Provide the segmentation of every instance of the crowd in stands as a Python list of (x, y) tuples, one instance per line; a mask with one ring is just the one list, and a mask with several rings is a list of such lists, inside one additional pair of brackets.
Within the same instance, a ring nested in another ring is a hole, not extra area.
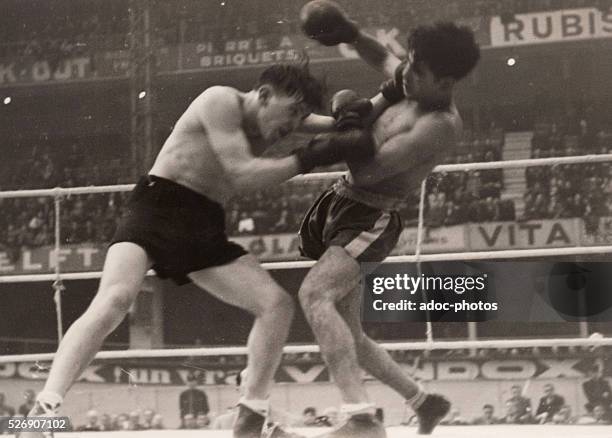
[(600, 372), (594, 369), (590, 378), (582, 384), (584, 394), (588, 401), (583, 415), (574, 415), (571, 407), (567, 404), (563, 395), (557, 393), (553, 384), (548, 383), (543, 386), (543, 393), (539, 399), (535, 412), (532, 408), (532, 400), (524, 394), (523, 388), (518, 385), (513, 385), (510, 390), (510, 395), (504, 403), (504, 412), (499, 416), (495, 415), (494, 405), (487, 403), (482, 408), (482, 415), (471, 420), (464, 418), (458, 409), (454, 408), (440, 424), (453, 426), (510, 424), (514, 425), (535, 424), (545, 424), (568, 425), (572, 424), (589, 425), (612, 425), (612, 403), (610, 384), (601, 376)]
[[(522, 220), (544, 219), (573, 218), (578, 217), (584, 218), (588, 226), (596, 226), (599, 217), (611, 215), (612, 211), (612, 185), (611, 164), (607, 162), (587, 164), (564, 164), (553, 166), (539, 166), (527, 168), (525, 174), (527, 189), (524, 195), (525, 210)], [(531, 144), (531, 158), (540, 158), (597, 154), (609, 154), (612, 150), (612, 128), (596, 122), (589, 116), (592, 111), (586, 110), (584, 117), (561, 117), (556, 120), (536, 123)]]
[[(43, 57), (53, 63), (67, 57), (90, 55), (98, 51), (125, 49), (129, 47), (129, 11), (126, 3), (118, 0), (100, 0), (72, 7), (69, 2), (27, 3), (14, 1), (0, 20), (0, 33), (3, 43), (0, 47), (0, 57), (28, 57), (37, 60)], [(247, 0), (182, 0), (173, 2), (157, 1), (152, 3), (151, 18), (156, 44), (160, 46), (178, 44), (182, 42), (221, 42), (227, 39), (248, 38), (275, 35), (294, 34), (299, 31), (298, 13), (306, 0), (289, 0), (281, 2), (255, 2)], [(510, 17), (514, 14), (554, 9), (588, 7), (605, 7), (605, 0), (419, 0), (408, 2), (401, 0), (384, 0), (384, 6), (377, 0), (339, 0), (352, 16), (364, 26), (380, 26), (391, 25), (405, 29), (409, 29), (420, 23), (439, 20), (477, 19), (498, 15)]]
[[(106, 145), (118, 143), (114, 136), (89, 138), (52, 140), (42, 138), (35, 142), (26, 142), (15, 145), (13, 159), (0, 164), (0, 186), (2, 190), (30, 189), (100, 185), (110, 185), (131, 182), (130, 172), (116, 155), (112, 160), (107, 157), (113, 156)], [(14, 252), (17, 258), (20, 249), (48, 245), (54, 243), (54, 203), (52, 197), (19, 198), (0, 199), (0, 204), (3, 213), (0, 217), (0, 249)], [(65, 243), (108, 242), (114, 231), (121, 208), (128, 195), (123, 193), (73, 196), (62, 199), (60, 220), (61, 228), (61, 241)]]
[(66, 57), (90, 56), (99, 51), (125, 49), (127, 45), (129, 16), (126, 3), (119, 0), (105, 0), (71, 5), (67, 2), (25, 2), (19, 1), (5, 2), (5, 10), (0, 22), (0, 34), (3, 42), (0, 46), (0, 58), (27, 58), (35, 61), (48, 60), (52, 67)]
[[(584, 218), (588, 226), (597, 227), (599, 217), (612, 215), (612, 179), (610, 175), (611, 163), (595, 163), (529, 167), (525, 171), (524, 213), (517, 218), (514, 199), (504, 195), (504, 177), (501, 169), (432, 174), (428, 180), (425, 207), (425, 223), (428, 228), (495, 221), (534, 220), (553, 218)], [(126, 160), (106, 151), (100, 144), (122, 144), (119, 138), (94, 137), (75, 139), (62, 138), (18, 145), (14, 159), (0, 164), (0, 189), (5, 190), (119, 184), (133, 182), (136, 177)], [(226, 206), (227, 233), (232, 236), (288, 233), (296, 233), (303, 216), (316, 197), (333, 182), (327, 180), (284, 184), (230, 200)], [(66, 244), (93, 242), (106, 243), (111, 237), (123, 206), (129, 195), (125, 193), (74, 195), (61, 200), (61, 243)], [(0, 199), (3, 214), (0, 218), (0, 249), (14, 251), (17, 257), (20, 248), (31, 248), (52, 244), (54, 240), (54, 210), (53, 197)], [(532, 158), (607, 153), (612, 149), (612, 129), (592, 126), (588, 119), (581, 119), (573, 125), (556, 121), (536, 124), (532, 142)], [(504, 143), (504, 131), (492, 123), (488, 129), (476, 132), (467, 130), (454, 155), (449, 157), (445, 164), (501, 160)], [(418, 219), (419, 190), (415, 190), (406, 200), (400, 211), (405, 226), (415, 226)]]

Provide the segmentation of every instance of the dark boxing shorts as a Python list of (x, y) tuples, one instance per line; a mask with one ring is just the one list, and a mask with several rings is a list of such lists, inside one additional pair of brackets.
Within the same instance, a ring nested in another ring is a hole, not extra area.
[(153, 261), (153, 268), (160, 278), (172, 278), (178, 285), (190, 283), (187, 274), (206, 268), (226, 264), (248, 253), (240, 246), (227, 240), (225, 229), (225, 214), (221, 205), (186, 187), (164, 178), (150, 175), (141, 178), (134, 189), (111, 243), (132, 242), (144, 248)]
[(304, 217), (299, 233), (302, 255), (315, 260), (319, 259), (329, 246), (341, 246), (354, 258), (360, 262), (380, 262), (388, 256), (396, 245), (403, 229), (400, 217), (397, 211), (378, 208), (363, 203), (344, 195), (338, 188), (347, 185), (342, 181), (337, 183), (322, 194), (315, 202)]

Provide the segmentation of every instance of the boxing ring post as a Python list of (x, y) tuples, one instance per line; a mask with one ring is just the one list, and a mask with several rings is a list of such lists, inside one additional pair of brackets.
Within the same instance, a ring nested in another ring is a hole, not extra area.
[[(415, 251), (415, 255), (417, 272), (419, 278), (422, 274), (421, 253), (424, 236), (424, 214), (427, 180), (427, 176), (421, 183), (419, 201), (418, 223), (417, 228), (417, 239)], [(433, 326), (431, 320), (430, 312), (427, 308), (425, 311), (426, 321), (426, 336), (427, 342), (433, 342)], [(427, 302), (427, 295), (425, 289), (419, 286), (421, 295), (424, 302)]]
[(54, 244), (55, 258), (54, 269), (55, 279), (52, 286), (54, 291), (54, 297), (53, 297), (56, 309), (57, 330), (58, 344), (60, 343), (63, 337), (62, 297), (62, 293), (65, 289), (61, 276), (61, 259), (60, 255), (61, 245), (61, 226), (60, 222), (61, 216), (61, 207), (62, 195), (58, 193), (54, 196), (54, 212), (55, 216), (54, 231)]

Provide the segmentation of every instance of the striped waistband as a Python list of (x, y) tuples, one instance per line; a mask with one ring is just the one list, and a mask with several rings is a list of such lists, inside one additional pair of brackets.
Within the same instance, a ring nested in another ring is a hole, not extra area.
[(346, 178), (341, 178), (331, 187), (337, 195), (343, 196), (371, 207), (386, 211), (392, 211), (399, 210), (405, 200), (400, 198), (385, 196), (378, 193), (374, 193), (354, 186), (347, 181)]

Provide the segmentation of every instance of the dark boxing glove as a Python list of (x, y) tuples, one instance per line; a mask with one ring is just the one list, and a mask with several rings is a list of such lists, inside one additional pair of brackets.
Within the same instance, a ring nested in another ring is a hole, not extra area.
[(384, 81), (381, 85), (379, 90), (387, 101), (393, 104), (398, 103), (406, 97), (404, 92), (403, 85), (403, 72), (405, 68), (407, 61), (403, 61), (396, 67), (394, 78)]
[(301, 173), (307, 173), (316, 167), (323, 166), (328, 166), (345, 160), (349, 158), (353, 160), (363, 160), (373, 157), (375, 153), (375, 148), (373, 138), (371, 132), (367, 130), (356, 129), (352, 129), (343, 132), (320, 134), (314, 137), (305, 148), (299, 149), (294, 152), (298, 160)]
[(369, 115), (373, 108), (371, 101), (365, 98), (361, 98), (352, 90), (342, 90), (334, 94), (331, 100), (331, 113), (335, 120), (335, 129), (339, 131), (344, 131), (350, 129), (364, 127), (363, 119)]
[(333, 1), (325, 0), (313, 0), (304, 5), (300, 12), (300, 18), (302, 30), (309, 38), (313, 39), (326, 46), (333, 46), (343, 43), (351, 43), (355, 41), (359, 35), (359, 30), (355, 22), (350, 20), (340, 6)]

